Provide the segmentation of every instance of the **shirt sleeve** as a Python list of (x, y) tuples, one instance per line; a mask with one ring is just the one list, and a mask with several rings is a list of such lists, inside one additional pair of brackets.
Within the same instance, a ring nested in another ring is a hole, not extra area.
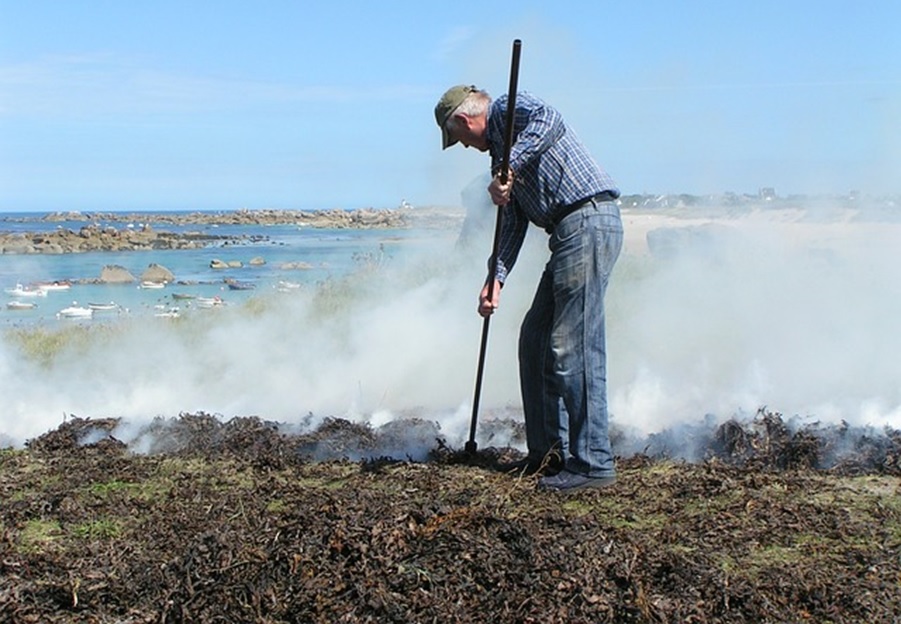
[[(514, 199), (503, 208), (503, 221), (498, 246), (498, 253), (496, 266), (494, 269), (495, 277), (501, 284), (505, 283), (507, 276), (515, 264), (527, 232), (529, 221), (518, 208)], [(489, 258), (489, 275), (491, 270)]]
[(553, 108), (527, 93), (519, 93), (517, 99), (514, 120), (515, 139), (510, 154), (510, 165), (513, 170), (514, 174), (550, 148), (564, 134), (565, 126), (561, 115)]
[[(514, 142), (510, 154), (510, 166), (514, 172), (514, 184), (510, 203), (503, 208), (503, 221), (499, 239), (497, 262), (494, 271), (495, 278), (503, 284), (517, 259), (530, 222), (517, 201), (517, 194), (525, 191), (515, 177), (520, 170), (537, 162), (541, 154), (550, 149), (565, 133), (565, 125), (561, 115), (553, 108), (526, 92), (519, 92), (515, 103), (514, 124)], [(502, 120), (506, 118), (508, 98), (505, 94), (496, 100), (489, 116), (488, 132), (490, 151), (492, 158), (492, 172), (496, 173), (500, 166), (504, 140)], [(489, 276), (493, 269), (489, 266)]]

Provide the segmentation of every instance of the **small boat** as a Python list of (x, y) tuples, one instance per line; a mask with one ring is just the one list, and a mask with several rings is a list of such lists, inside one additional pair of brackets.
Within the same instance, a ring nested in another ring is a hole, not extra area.
[(70, 318), (74, 319), (81, 318), (91, 318), (93, 315), (93, 310), (86, 307), (79, 306), (73, 301), (73, 305), (63, 309), (56, 314), (57, 318)]
[(16, 284), (15, 288), (4, 289), (6, 293), (17, 297), (47, 297), (47, 291), (40, 289), (33, 289), (24, 287), (20, 284)]
[(7, 309), (14, 310), (27, 310), (35, 308), (37, 304), (33, 302), (15, 301), (9, 301), (6, 305)]
[(197, 295), (182, 293), (174, 293), (171, 295), (173, 300), (186, 300), (195, 299)]
[(166, 308), (164, 307), (161, 309), (157, 307), (158, 311), (154, 313), (154, 317), (159, 318), (177, 318), (181, 315), (178, 307), (172, 307)]
[(147, 281), (142, 281), (139, 286), (139, 288), (144, 289), (161, 289), (165, 287), (165, 282)]
[(197, 297), (195, 301), (196, 307), (206, 309), (212, 308), (224, 306), (224, 301), (218, 296), (212, 297)]
[(36, 285), (38, 289), (45, 291), (59, 291), (68, 290), (71, 286), (70, 282), (64, 281), (55, 281), (51, 282), (41, 282)]
[(280, 280), (275, 288), (280, 292), (289, 292), (295, 290), (302, 288), (300, 283), (284, 280)]
[(111, 311), (120, 309), (119, 305), (113, 302), (103, 303), (98, 303), (92, 302), (87, 304), (89, 309), (96, 311)]
[(250, 283), (246, 282), (240, 282), (231, 280), (227, 282), (228, 289), (233, 290), (251, 290), (255, 288), (255, 284)]

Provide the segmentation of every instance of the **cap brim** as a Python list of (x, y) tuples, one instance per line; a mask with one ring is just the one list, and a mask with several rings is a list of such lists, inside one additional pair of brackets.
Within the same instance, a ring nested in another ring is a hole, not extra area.
[(441, 130), (442, 134), (442, 149), (446, 149), (451, 146), (457, 143), (457, 140), (452, 138), (446, 128), (447, 127), (442, 126)]

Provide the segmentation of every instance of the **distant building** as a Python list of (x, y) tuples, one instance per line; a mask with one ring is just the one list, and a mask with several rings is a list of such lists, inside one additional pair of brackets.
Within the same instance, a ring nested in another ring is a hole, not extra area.
[(770, 187), (763, 187), (759, 189), (758, 196), (761, 199), (765, 201), (773, 201), (776, 197), (776, 193), (774, 188)]

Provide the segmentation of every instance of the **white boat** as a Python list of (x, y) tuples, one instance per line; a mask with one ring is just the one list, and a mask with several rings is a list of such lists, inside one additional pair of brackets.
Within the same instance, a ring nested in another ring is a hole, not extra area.
[(213, 297), (198, 297), (195, 299), (195, 303), (198, 308), (208, 309), (223, 306), (224, 302), (221, 297), (215, 296)]
[(16, 284), (16, 288), (9, 288), (5, 289), (5, 293), (18, 297), (47, 297), (47, 291), (40, 289), (33, 289), (24, 287), (20, 284)]
[(91, 302), (93, 303), (88, 303), (88, 308), (95, 311), (111, 311), (120, 309), (119, 305), (113, 302), (103, 303), (95, 303)]
[(288, 292), (302, 288), (300, 283), (284, 280), (280, 280), (275, 288), (280, 292)]
[(161, 289), (165, 287), (165, 282), (146, 281), (142, 281), (139, 286), (139, 288), (144, 289)]
[(93, 315), (93, 310), (86, 307), (79, 306), (73, 301), (73, 305), (63, 309), (56, 314), (57, 318), (71, 318), (75, 319), (80, 318), (91, 318)]
[(11, 310), (26, 310), (36, 308), (37, 304), (33, 302), (13, 301), (9, 301), (6, 305), (7, 308)]
[(155, 306), (156, 311), (153, 315), (157, 318), (178, 318), (180, 315), (180, 311), (178, 307)]
[(45, 282), (37, 284), (37, 288), (44, 291), (59, 291), (68, 290), (71, 286), (70, 282), (58, 281), (52, 282)]

